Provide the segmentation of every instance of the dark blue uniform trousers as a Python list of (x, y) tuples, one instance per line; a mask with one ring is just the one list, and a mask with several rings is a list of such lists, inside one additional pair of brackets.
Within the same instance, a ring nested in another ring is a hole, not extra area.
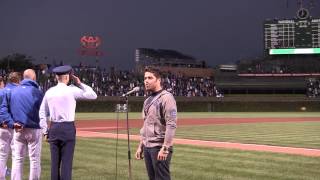
[(48, 142), (50, 143), (51, 159), (51, 180), (71, 180), (72, 178), (72, 167), (76, 136), (76, 131), (75, 127), (74, 122), (63, 122), (55, 123), (57, 122), (52, 122), (49, 131), (48, 138), (49, 136)]
[(153, 148), (144, 147), (144, 155), (145, 163), (149, 178), (149, 180), (169, 180), (171, 179), (170, 174), (170, 163), (172, 155), (172, 148), (169, 149), (169, 153), (166, 160), (162, 161), (157, 160), (158, 152), (160, 151), (161, 147), (151, 147)]

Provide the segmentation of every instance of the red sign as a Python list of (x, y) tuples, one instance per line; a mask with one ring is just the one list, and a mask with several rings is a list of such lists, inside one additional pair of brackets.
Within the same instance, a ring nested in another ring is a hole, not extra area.
[(92, 37), (94, 36), (82, 36), (80, 40), (80, 42), (83, 48), (92, 49), (97, 49), (101, 44), (101, 38), (98, 36)]
[(103, 54), (102, 52), (98, 50), (98, 47), (101, 45), (102, 41), (100, 37), (98, 36), (82, 36), (80, 39), (81, 48), (80, 49), (80, 55), (98, 56), (102, 56)]

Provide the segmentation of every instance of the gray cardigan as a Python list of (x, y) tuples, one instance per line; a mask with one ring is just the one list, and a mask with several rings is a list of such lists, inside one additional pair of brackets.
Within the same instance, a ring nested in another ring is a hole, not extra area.
[(175, 133), (177, 125), (177, 109), (176, 102), (172, 94), (166, 90), (162, 90), (160, 93), (154, 96), (149, 96), (144, 102), (142, 116), (144, 120), (144, 124), (140, 131), (141, 139), (145, 147), (152, 147), (161, 146), (165, 145), (165, 146), (169, 147), (173, 145), (173, 140)]

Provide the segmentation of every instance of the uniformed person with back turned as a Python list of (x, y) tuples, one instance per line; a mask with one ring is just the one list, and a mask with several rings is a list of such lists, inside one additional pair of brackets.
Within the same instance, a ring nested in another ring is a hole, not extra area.
[[(79, 78), (72, 74), (71, 75), (72, 67), (67, 65), (65, 66), (60, 66), (53, 69), (54, 74), (55, 72), (58, 84), (47, 91), (44, 97), (40, 108), (39, 115), (41, 120), (47, 120), (48, 116), (50, 121), (48, 132), (48, 141), (50, 145), (51, 159), (51, 180), (72, 180), (72, 167), (76, 136), (76, 131), (74, 122), (75, 116), (76, 100), (81, 99), (96, 99), (97, 95), (92, 88), (82, 83)], [(72, 78), (75, 84), (76, 85), (67, 85)]]

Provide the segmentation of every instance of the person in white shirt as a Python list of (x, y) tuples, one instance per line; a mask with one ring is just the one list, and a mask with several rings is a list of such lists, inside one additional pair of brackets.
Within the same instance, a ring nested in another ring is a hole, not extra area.
[[(82, 83), (79, 78), (70, 73), (72, 70), (71, 66), (65, 65), (67, 66), (60, 66), (53, 69), (53, 72), (56, 73), (56, 77), (58, 81), (57, 85), (51, 88), (46, 92), (40, 107), (39, 116), (42, 121), (47, 119), (49, 116), (50, 123), (48, 131), (47, 139), (50, 145), (51, 159), (51, 180), (72, 180), (72, 166), (76, 137), (76, 131), (74, 123), (75, 117), (76, 99), (96, 99), (97, 95), (92, 88)], [(76, 85), (67, 85), (71, 77)]]

